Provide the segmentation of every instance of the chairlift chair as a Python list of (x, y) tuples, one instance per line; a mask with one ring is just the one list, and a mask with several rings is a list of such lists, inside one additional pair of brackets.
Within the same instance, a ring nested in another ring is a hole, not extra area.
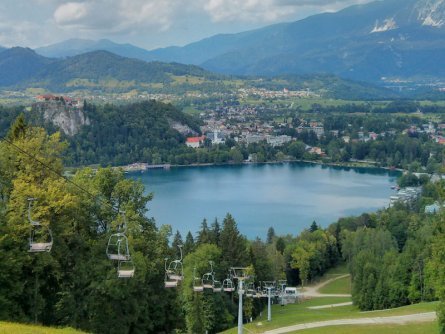
[(39, 252), (50, 252), (52, 248), (53, 243), (53, 239), (52, 234), (50, 229), (48, 228), (46, 232), (43, 230), (46, 229), (42, 226), (33, 226), (30, 236), (29, 243), (29, 248), (28, 252), (34, 253)]
[(172, 280), (179, 281), (183, 279), (183, 274), (182, 253), (182, 245), (179, 245), (178, 247), (180, 251), (180, 258), (176, 260), (171, 261), (167, 269), (167, 266), (166, 268), (166, 272), (169, 278), (169, 280)]
[(132, 260), (130, 258), (129, 260), (121, 261), (119, 261), (118, 266), (118, 278), (131, 278), (133, 277), (135, 272), (135, 268)]
[(165, 288), (174, 288), (178, 286), (178, 283), (181, 278), (182, 280), (182, 271), (181, 273), (181, 277), (179, 280), (178, 277), (172, 269), (169, 269), (171, 264), (167, 267), (167, 264), (168, 258), (165, 258), (165, 277), (164, 284)]
[(202, 277), (202, 285), (204, 289), (213, 289), (215, 280), (214, 278), (213, 261), (209, 261), (210, 267), (211, 267), (211, 271), (207, 273), (205, 273)]
[(32, 202), (36, 199), (32, 198), (28, 198), (28, 219), (31, 225), (30, 237), (29, 240), (29, 247), (28, 252), (34, 253), (39, 252), (50, 252), (52, 248), (53, 243), (53, 239), (51, 230), (47, 227), (41, 225), (39, 221), (32, 220), (32, 213), (31, 215), (32, 207)]
[(233, 282), (230, 278), (228, 278), (223, 281), (223, 291), (228, 292), (234, 292), (235, 290), (235, 288)]
[(108, 242), (106, 252), (107, 256), (110, 260), (125, 261), (130, 260), (130, 255), (128, 243), (128, 239), (124, 233), (119, 232), (111, 235)]
[(208, 272), (210, 273), (205, 273), (202, 277), (202, 285), (204, 289), (213, 289), (214, 277), (213, 272)]
[(256, 295), (256, 291), (254, 285), (254, 283), (248, 283), (246, 291), (246, 297), (251, 298), (255, 295)]

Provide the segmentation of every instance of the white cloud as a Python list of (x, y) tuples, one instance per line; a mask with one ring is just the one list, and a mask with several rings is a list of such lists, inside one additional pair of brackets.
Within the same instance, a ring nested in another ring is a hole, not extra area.
[(274, 22), (285, 19), (290, 19), (302, 12), (310, 13), (335, 11), (352, 4), (360, 4), (372, 1), (370, 0), (338, 0), (334, 1), (330, 0), (207, 0), (204, 5), (204, 9), (211, 17), (213, 21), (217, 22), (241, 20), (251, 22), (263, 22), (267, 23)]
[(54, 18), (57, 23), (61, 25), (69, 25), (81, 21), (86, 18), (91, 10), (90, 6), (86, 3), (69, 2), (61, 5), (56, 10), (54, 14)]
[(54, 20), (60, 27), (67, 28), (75, 27), (77, 29), (95, 31), (121, 32), (138, 31), (148, 28), (161, 31), (169, 28), (174, 20), (181, 1), (179, 0), (165, 0), (161, 1), (153, 0), (85, 0), (81, 2), (71, 2), (62, 4), (58, 6), (54, 13)]
[[(131, 42), (137, 39), (144, 46), (150, 48), (150, 40), (157, 40), (156, 44), (186, 43), (216, 33), (232, 32), (250, 29), (277, 22), (297, 20), (314, 13), (338, 10), (352, 4), (369, 2), (371, 0), (15, 0), (13, 1), (0, 1), (0, 45), (18, 45), (39, 46), (70, 38), (108, 38)], [(169, 41), (165, 40), (163, 36), (168, 36)]]

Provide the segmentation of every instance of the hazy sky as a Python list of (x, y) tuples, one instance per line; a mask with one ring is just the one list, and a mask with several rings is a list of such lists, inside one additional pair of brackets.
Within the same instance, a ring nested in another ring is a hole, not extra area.
[(279, 22), (297, 20), (319, 12), (336, 11), (349, 5), (369, 2), (372, 0), (82, 0), (74, 1), (52, 0), (0, 0), (0, 46), (23, 46), (36, 47), (50, 44), (71, 38), (99, 39), (107, 38), (120, 43), (130, 43), (148, 49), (173, 45), (183, 45), (219, 33), (230, 33), (243, 31)]

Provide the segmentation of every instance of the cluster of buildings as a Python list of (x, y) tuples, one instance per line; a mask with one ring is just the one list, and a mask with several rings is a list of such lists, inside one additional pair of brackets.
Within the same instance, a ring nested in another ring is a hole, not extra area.
[(58, 96), (50, 94), (46, 94), (42, 95), (39, 95), (35, 97), (36, 102), (41, 104), (43, 105), (46, 103), (60, 103), (64, 105), (66, 107), (72, 109), (79, 109), (83, 108), (84, 104), (83, 99), (66, 96)]
[(407, 187), (397, 191), (396, 195), (391, 196), (390, 198), (390, 202), (389, 206), (391, 207), (395, 205), (397, 203), (401, 203), (406, 205), (410, 205), (419, 198), (420, 194), (421, 194), (422, 188), (420, 187)]
[(293, 91), (286, 88), (282, 90), (269, 90), (262, 88), (258, 88), (252, 87), (254, 88), (240, 88), (238, 91), (238, 96), (241, 98), (246, 98), (251, 96), (268, 99), (281, 98), (290, 98), (294, 97), (301, 98), (316, 97), (320, 97), (318, 95), (308, 89), (304, 90)]

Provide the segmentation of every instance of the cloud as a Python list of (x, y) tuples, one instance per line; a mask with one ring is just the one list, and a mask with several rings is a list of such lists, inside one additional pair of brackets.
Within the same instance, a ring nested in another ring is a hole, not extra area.
[(302, 11), (332, 11), (351, 4), (369, 2), (370, 0), (238, 0), (156, 0), (84, 0), (82, 1), (70, 2), (59, 4), (54, 13), (54, 20), (61, 27), (74, 27), (84, 30), (105, 30), (117, 32), (145, 29), (162, 31), (170, 29), (176, 21), (191, 19), (195, 16), (205, 14), (214, 22), (230, 22), (237, 21), (255, 23), (270, 23), (285, 19), (291, 19)]
[(178, 8), (181, 1), (177, 0), (165, 0), (161, 1), (153, 0), (87, 0), (80, 2), (70, 2), (59, 5), (54, 13), (54, 19), (58, 26), (65, 28), (74, 28), (89, 31), (128, 32), (134, 30), (139, 30), (147, 28), (160, 31), (168, 29), (171, 25), (175, 17), (175, 13)]
[(84, 3), (68, 2), (70, 3), (63, 4), (57, 8), (54, 14), (54, 18), (57, 23), (61, 25), (68, 25), (83, 21), (84, 19), (88, 17), (89, 12), (91, 12), (91, 9), (88, 3)]
[(311, 13), (331, 11), (335, 11), (352, 4), (360, 4), (370, 2), (370, 0), (339, 0), (335, 1), (329, 0), (208, 0), (204, 5), (205, 10), (215, 22), (232, 21), (238, 20), (254, 22), (263, 22), (267, 23), (274, 22), (285, 19), (289, 19), (302, 12)]
[(157, 40), (156, 44), (185, 43), (216, 33), (232, 32), (245, 30), (276, 22), (297, 20), (318, 12), (335, 11), (352, 4), (364, 3), (372, 0), (172, 0), (15, 0), (13, 1), (0, 1), (0, 45), (18, 45), (39, 46), (74, 37), (91, 39), (108, 38), (131, 42), (137, 40), (146, 47), (150, 47), (150, 40)]

